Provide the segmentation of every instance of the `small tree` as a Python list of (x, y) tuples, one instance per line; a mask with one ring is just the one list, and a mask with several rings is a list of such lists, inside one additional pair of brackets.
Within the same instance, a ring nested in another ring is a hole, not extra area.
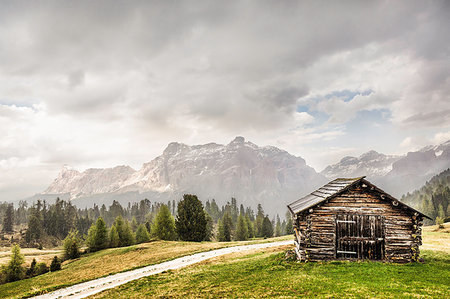
[(145, 226), (146, 225), (140, 224), (137, 229), (136, 234), (136, 243), (140, 244), (141, 243), (149, 242), (150, 240), (150, 236)]
[(267, 238), (272, 237), (273, 235), (273, 227), (272, 223), (267, 215), (266, 217), (264, 217), (262, 224), (262, 237)]
[(182, 199), (178, 204), (177, 217), (175, 223), (177, 232), (180, 238), (185, 241), (195, 241), (199, 242), (204, 240), (207, 233), (207, 221), (203, 207), (201, 202), (196, 195), (185, 194)]
[(125, 221), (120, 215), (114, 220), (114, 225), (117, 231), (119, 238), (119, 246), (123, 247), (124, 246), (128, 246), (134, 244), (135, 239), (130, 225), (128, 221)]
[(292, 235), (294, 233), (293, 226), (292, 217), (290, 212), (288, 210), (286, 213), (286, 225), (285, 234), (288, 235)]
[(245, 221), (247, 226), (248, 236), (246, 237), (251, 238), (255, 237), (254, 236), (254, 229), (252, 221), (251, 221), (249, 216), (247, 214), (245, 217)]
[(227, 212), (226, 211), (221, 220), (219, 220), (218, 235), (218, 240), (221, 241), (231, 241), (232, 229), (232, 219), (229, 213)]
[(63, 245), (64, 251), (64, 255), (65, 259), (74, 259), (79, 257), (81, 253), (80, 250), (81, 245), (81, 241), (77, 231), (75, 230), (71, 230), (73, 231), (70, 231), (66, 238), (64, 240)]
[(5, 278), (6, 282), (10, 282), (19, 280), (23, 278), (24, 276), (24, 267), (23, 269), (22, 265), (24, 262), (24, 258), (22, 254), (20, 253), (20, 249), (19, 245), (15, 244), (14, 244), (11, 251), (12, 253), (11, 259), (9, 263), (5, 269)]
[(248, 228), (244, 217), (243, 214), (240, 214), (237, 221), (236, 232), (236, 239), (240, 241), (247, 240), (248, 236)]
[(61, 270), (61, 261), (57, 258), (59, 257), (55, 256), (54, 257), (51, 263), (50, 267), (50, 271), (52, 272), (56, 271)]
[(86, 242), (90, 252), (92, 252), (107, 248), (109, 243), (108, 234), (106, 225), (104, 221), (101, 217), (99, 217), (96, 222), (96, 223), (92, 225), (88, 232), (88, 236), (86, 240)]
[(118, 247), (120, 243), (120, 240), (116, 227), (113, 225), (110, 230), (109, 237), (109, 246), (113, 248), (116, 247)]
[(2, 231), (5, 232), (9, 233), (13, 232), (14, 215), (14, 211), (13, 204), (9, 204), (6, 209), (5, 214), (3, 220), (3, 226)]
[(160, 208), (156, 216), (151, 229), (152, 235), (159, 239), (164, 240), (175, 240), (177, 236), (176, 237), (175, 221), (169, 210), (167, 206), (163, 204)]
[(37, 264), (36, 269), (36, 275), (41, 275), (47, 273), (49, 270), (48, 266), (43, 262), (41, 262)]
[(34, 257), (30, 265), (30, 266), (26, 271), (26, 275), (27, 277), (31, 277), (35, 275), (36, 271), (36, 265), (37, 263), (35, 258)]

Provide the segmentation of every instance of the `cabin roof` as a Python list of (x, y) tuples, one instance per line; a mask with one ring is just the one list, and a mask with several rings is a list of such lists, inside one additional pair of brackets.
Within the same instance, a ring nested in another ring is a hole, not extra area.
[(364, 175), (363, 177), (351, 178), (338, 178), (321, 187), (310, 194), (291, 203), (288, 207), (292, 214), (297, 214), (301, 212), (317, 205), (347, 190), (361, 181), (381, 193), (393, 201), (397, 201), (401, 205), (408, 209), (418, 213), (424, 217), (431, 219), (431, 218), (424, 214), (405, 204), (400, 201), (377, 187), (366, 180)]

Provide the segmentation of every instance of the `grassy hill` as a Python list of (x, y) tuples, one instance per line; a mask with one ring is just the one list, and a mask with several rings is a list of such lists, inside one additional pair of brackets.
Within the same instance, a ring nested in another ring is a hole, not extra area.
[(275, 238), (236, 242), (202, 242), (160, 241), (119, 248), (112, 248), (85, 255), (80, 258), (64, 263), (61, 271), (47, 273), (35, 277), (6, 284), (0, 285), (0, 298), (22, 297), (36, 295), (49, 292), (56, 289), (116, 273), (166, 261), (179, 257), (199, 252), (212, 250), (230, 246), (286, 240), (292, 239), (292, 236), (286, 236)]
[(422, 250), (423, 263), (395, 264), (376, 262), (348, 262), (302, 263), (285, 261), (284, 248), (268, 249), (251, 255), (239, 254), (221, 257), (182, 269), (144, 278), (98, 294), (94, 298), (186, 297), (192, 298), (207, 297), (272, 297), (295, 298), (301, 297), (362, 298), (372, 297), (393, 298), (446, 298), (450, 293), (450, 243), (449, 224), (445, 230), (433, 231), (435, 227), (428, 228), (424, 233), (425, 247), (430, 244), (437, 250)]

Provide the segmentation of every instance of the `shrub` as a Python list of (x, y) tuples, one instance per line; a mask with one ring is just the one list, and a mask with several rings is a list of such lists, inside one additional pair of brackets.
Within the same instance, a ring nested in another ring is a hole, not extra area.
[(52, 272), (56, 271), (61, 270), (61, 261), (57, 258), (59, 257), (55, 256), (54, 257), (51, 263), (50, 267), (50, 271)]
[(66, 238), (65, 237), (63, 245), (64, 249), (64, 255), (65, 259), (74, 259), (79, 257), (81, 253), (80, 251), (80, 247), (81, 241), (78, 234), (78, 231), (74, 230), (76, 231), (70, 231)]

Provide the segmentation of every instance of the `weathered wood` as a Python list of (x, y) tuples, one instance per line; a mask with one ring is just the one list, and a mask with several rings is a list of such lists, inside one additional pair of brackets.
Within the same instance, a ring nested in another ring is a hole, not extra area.
[[(406, 262), (419, 259), (419, 246), (422, 242), (421, 233), (422, 217), (413, 213), (400, 204), (394, 207), (392, 197), (384, 194), (378, 189), (365, 182), (354, 186), (308, 210), (303, 211), (297, 215), (295, 235), (296, 241), (296, 252), (300, 260), (328, 260), (337, 258), (342, 259), (382, 259), (395, 262)], [(346, 182), (338, 182), (329, 184), (312, 193), (324, 198), (346, 186)]]

